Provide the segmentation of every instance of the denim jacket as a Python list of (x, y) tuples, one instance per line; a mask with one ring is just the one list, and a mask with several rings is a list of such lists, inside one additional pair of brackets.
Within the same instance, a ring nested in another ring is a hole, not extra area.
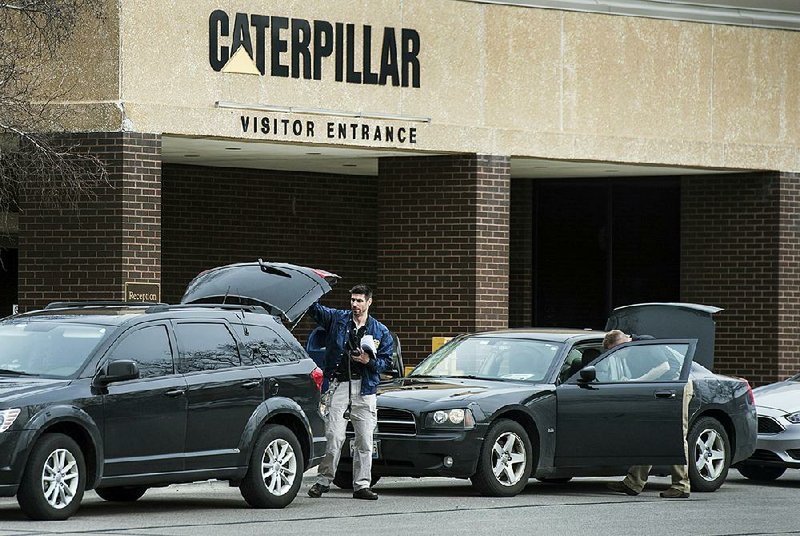
[[(326, 344), (324, 373), (326, 378), (333, 379), (345, 350), (349, 324), (352, 319), (352, 312), (348, 310), (329, 308), (321, 305), (317, 302), (308, 309), (309, 314), (326, 332)], [(387, 327), (369, 315), (366, 324), (366, 333), (373, 336), (376, 346), (376, 357), (364, 365), (355, 362), (351, 363), (352, 370), (361, 374), (361, 395), (375, 394), (380, 380), (380, 373), (390, 368), (393, 349), (393, 339)]]

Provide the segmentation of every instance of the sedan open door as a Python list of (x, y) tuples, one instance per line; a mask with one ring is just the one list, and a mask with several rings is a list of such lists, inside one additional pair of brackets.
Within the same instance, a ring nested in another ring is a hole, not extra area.
[(556, 449), (555, 466), (560, 467), (592, 467), (630, 465), (668, 465), (685, 463), (683, 445), (682, 400), (696, 346), (696, 340), (647, 340), (623, 344), (599, 356), (575, 376), (556, 388), (557, 406)]

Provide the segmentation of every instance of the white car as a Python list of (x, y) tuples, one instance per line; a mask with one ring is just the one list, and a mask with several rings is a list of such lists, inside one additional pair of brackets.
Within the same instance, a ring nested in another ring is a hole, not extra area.
[(758, 435), (756, 449), (751, 457), (738, 464), (737, 468), (742, 475), (750, 479), (760, 481), (770, 481), (779, 478), (787, 468), (800, 468), (800, 373), (785, 380), (757, 388), (753, 390), (758, 414)]

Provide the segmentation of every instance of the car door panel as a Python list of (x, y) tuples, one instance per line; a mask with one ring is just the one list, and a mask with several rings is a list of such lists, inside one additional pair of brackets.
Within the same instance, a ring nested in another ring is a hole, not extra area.
[(103, 397), (104, 407), (104, 477), (175, 472), (183, 470), (183, 455), (187, 413), (186, 382), (182, 376), (174, 373), (171, 355), (157, 362), (153, 358), (151, 349), (166, 346), (163, 351), (171, 354), (173, 344), (169, 337), (166, 323), (146, 326), (125, 335), (109, 350), (108, 359), (133, 359), (139, 363), (140, 372), (144, 377), (134, 380), (109, 384)]
[(557, 387), (556, 467), (573, 467), (646, 464), (653, 465), (684, 463), (682, 428), (682, 402), (690, 365), (695, 346), (693, 341), (645, 341), (627, 344), (609, 352), (594, 362), (599, 369), (618, 351), (659, 353), (671, 351), (673, 357), (676, 348), (685, 349), (672, 372), (653, 380), (632, 380), (626, 376), (638, 363), (618, 363), (614, 372), (598, 381), (585, 384), (572, 380)]
[(264, 384), (260, 371), (254, 366), (240, 366), (239, 343), (235, 340), (226, 322), (175, 322), (175, 329), (180, 353), (179, 368), (183, 373), (188, 386), (188, 411), (185, 454), (186, 470), (224, 468), (237, 466), (245, 462), (241, 459), (240, 442), (246, 425), (252, 414), (264, 399)]

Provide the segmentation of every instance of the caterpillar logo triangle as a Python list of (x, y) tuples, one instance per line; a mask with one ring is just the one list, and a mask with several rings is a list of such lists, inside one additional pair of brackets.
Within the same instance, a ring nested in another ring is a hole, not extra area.
[(225, 73), (234, 73), (260, 75), (260, 73), (255, 63), (244, 47), (239, 47), (238, 49), (222, 69), (221, 71)]

